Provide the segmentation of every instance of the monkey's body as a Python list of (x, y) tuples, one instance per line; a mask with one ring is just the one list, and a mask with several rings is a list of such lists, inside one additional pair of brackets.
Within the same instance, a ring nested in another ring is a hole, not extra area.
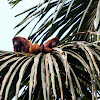
[(38, 44), (36, 43), (32, 45), (29, 49), (29, 53), (32, 54), (36, 54), (40, 53), (40, 48)]

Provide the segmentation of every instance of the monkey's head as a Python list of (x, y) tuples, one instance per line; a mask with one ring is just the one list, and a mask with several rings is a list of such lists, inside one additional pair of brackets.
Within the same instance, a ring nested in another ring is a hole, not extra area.
[(22, 43), (19, 37), (15, 37), (12, 39), (14, 47), (18, 47), (22, 45)]
[(21, 48), (23, 45), (22, 41), (21, 41), (20, 37), (15, 37), (11, 40), (13, 41), (14, 51), (17, 52), (21, 52)]
[(59, 38), (54, 38), (52, 45), (52, 47), (56, 47), (59, 42)]

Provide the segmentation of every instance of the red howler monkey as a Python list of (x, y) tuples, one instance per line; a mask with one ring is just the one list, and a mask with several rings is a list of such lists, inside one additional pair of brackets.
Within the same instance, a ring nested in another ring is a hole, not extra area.
[(13, 41), (14, 49), (15, 52), (21, 52), (33, 54), (38, 54), (40, 52), (40, 48), (38, 44), (36, 43), (32, 45), (29, 40), (25, 39), (27, 38), (22, 37), (18, 36), (20, 37), (14, 37), (12, 41)]
[(36, 43), (32, 45), (29, 49), (29, 53), (32, 54), (36, 54), (40, 53), (40, 48), (38, 44)]
[(39, 47), (40, 46), (36, 43), (32, 45), (29, 40), (28, 40), (23, 37), (17, 36), (19, 37), (15, 37), (11, 40), (13, 41), (14, 51), (17, 52), (21, 52), (33, 54), (37, 54), (41, 52), (46, 53), (50, 52), (52, 49), (53, 47), (54, 49), (55, 45), (56, 47), (59, 42), (59, 38), (54, 38), (50, 40), (44, 44)]
[(54, 38), (50, 40), (44, 44), (40, 46), (40, 52), (47, 53), (51, 51), (53, 47), (54, 49), (55, 45), (56, 47), (59, 42), (59, 38)]
[(23, 37), (17, 36), (19, 37), (15, 37), (11, 40), (13, 41), (14, 51), (16, 52), (20, 52), (29, 53), (29, 49), (31, 45), (32, 46), (32, 44), (30, 42), (30, 41)]

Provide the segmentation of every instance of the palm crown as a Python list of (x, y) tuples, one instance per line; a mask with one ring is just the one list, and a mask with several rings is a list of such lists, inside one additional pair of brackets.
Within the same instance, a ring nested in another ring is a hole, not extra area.
[[(99, 34), (100, 22), (100, 0), (69, 0), (71, 1), (65, 0), (45, 0), (37, 5), (15, 16), (17, 17), (27, 12), (27, 15), (15, 28), (23, 26), (16, 34), (17, 36), (22, 31), (29, 25), (34, 25), (28, 38), (32, 43), (39, 43), (40, 45), (49, 38), (54, 37), (60, 38), (60, 42), (57, 47), (56, 47), (47, 54), (41, 53), (37, 55), (32, 54), (32, 56), (26, 55), (28, 54), (19, 53), (19, 56), (16, 55), (16, 52), (8, 52), (0, 51), (0, 88), (0, 100), (11, 100), (15, 95), (15, 99), (23, 100), (27, 99), (32, 100), (39, 100), (43, 99), (45, 100), (56, 99), (75, 100), (79, 98), (85, 100), (92, 100), (100, 98), (99, 93), (100, 95), (100, 52)], [(23, 0), (9, 0), (9, 2), (13, 7)], [(31, 22), (37, 18), (38, 20), (35, 24)], [(21, 95), (18, 95), (21, 90)], [(33, 31), (36, 29), (37, 27), (37, 31)]]

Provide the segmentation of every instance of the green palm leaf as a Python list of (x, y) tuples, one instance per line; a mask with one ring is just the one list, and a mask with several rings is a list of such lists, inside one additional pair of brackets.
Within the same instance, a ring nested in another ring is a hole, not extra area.
[[(0, 71), (1, 75), (0, 75), (2, 80), (0, 92), (1, 97), (5, 100), (9, 100), (15, 96), (15, 100), (20, 99), (28, 99), (29, 97), (29, 100), (34, 99), (38, 99), (43, 96), (45, 100), (49, 100), (50, 98), (54, 99), (58, 98), (65, 99), (74, 99), (74, 100), (79, 97), (84, 98), (85, 97), (89, 99), (97, 98), (99, 97), (93, 94), (98, 94), (98, 90), (100, 90), (100, 81), (98, 80), (100, 76), (100, 53), (97, 52), (100, 51), (100, 47), (97, 45), (100, 41), (92, 43), (84, 42), (80, 41), (76, 41), (74, 42), (68, 42), (64, 44), (58, 46), (58, 48), (54, 48), (50, 53), (44, 54), (41, 53), (36, 56), (35, 55), (31, 56), (21, 54), (18, 56), (13, 53), (6, 53), (6, 57), (4, 52), (0, 52), (0, 56), (2, 56), (2, 58), (0, 62), (0, 66), (1, 70)], [(20, 96), (18, 96), (19, 93), (22, 88), (26, 88), (22, 92)], [(13, 57), (12, 59), (8, 59), (9, 57)], [(6, 72), (3, 70), (8, 69)]]
[[(99, 13), (99, 0), (80, 0), (82, 1), (74, 0), (69, 0), (71, 1), (65, 0), (58, 0), (56, 1), (48, 0), (33, 7), (17, 15), (16, 16), (16, 17), (23, 14), (27, 12), (28, 13), (26, 17), (23, 20), (23, 21), (18, 24), (15, 28), (20, 26), (24, 24), (24, 22), (27, 22), (27, 24), (23, 27), (15, 34), (19, 34), (26, 26), (30, 24), (30, 25), (34, 25), (34, 26), (28, 38), (32, 40), (32, 42), (40, 42), (42, 38), (42, 42), (43, 42), (56, 33), (56, 35), (55, 36), (62, 39), (68, 38), (78, 32), (90, 30), (88, 31), (95, 31), (96, 29), (94, 26), (94, 21), (96, 17), (96, 24), (97, 30), (99, 30), (99, 22), (100, 24), (99, 16), (100, 18), (98, 11)], [(74, 40), (85, 40), (89, 41), (90, 37), (90, 34), (86, 33), (83, 35), (78, 35), (74, 37)], [(32, 20), (35, 20), (36, 17), (39, 20), (34, 24), (32, 24)], [(16, 0), (14, 1), (18, 2), (20, 1)], [(38, 31), (35, 31), (36, 30)]]

